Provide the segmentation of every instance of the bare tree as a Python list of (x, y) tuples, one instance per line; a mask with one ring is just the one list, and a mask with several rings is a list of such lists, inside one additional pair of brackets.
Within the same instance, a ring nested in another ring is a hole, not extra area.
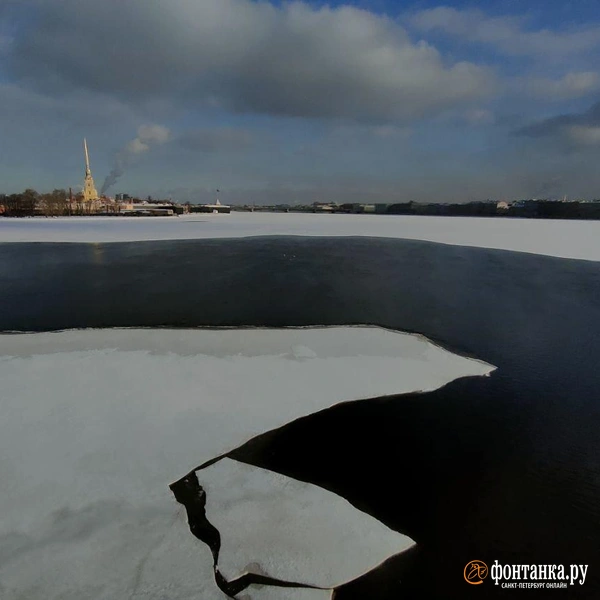
[(18, 217), (29, 216), (33, 216), (39, 200), (39, 194), (34, 190), (28, 189), (23, 192), (16, 194), (12, 194), (5, 197), (4, 202), (6, 209), (6, 216)]

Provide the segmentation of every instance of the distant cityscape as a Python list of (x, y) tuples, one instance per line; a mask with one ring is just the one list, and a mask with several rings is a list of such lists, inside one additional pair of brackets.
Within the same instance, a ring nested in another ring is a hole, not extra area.
[(39, 193), (32, 188), (16, 194), (0, 194), (0, 216), (9, 217), (58, 216), (176, 216), (192, 213), (271, 212), (297, 213), (398, 215), (544, 218), (567, 219), (600, 219), (600, 199), (568, 201), (566, 195), (562, 200), (542, 199), (527, 199), (510, 202), (491, 200), (450, 204), (409, 202), (399, 203), (351, 203), (317, 202), (310, 204), (291, 205), (287, 204), (265, 205), (248, 204), (228, 206), (217, 199), (212, 203), (178, 203), (168, 199), (157, 200), (149, 196), (143, 199), (121, 192), (110, 198), (103, 192), (110, 187), (106, 182), (98, 195), (91, 170), (87, 141), (83, 139), (85, 171), (81, 192), (73, 193), (72, 189), (56, 189), (48, 193)]
[(502, 217), (593, 219), (600, 219), (600, 200), (583, 200), (569, 201), (565, 197), (561, 200), (541, 199), (528, 199), (511, 202), (491, 200), (461, 203), (420, 203), (416, 202), (396, 203), (324, 203), (318, 202), (308, 205), (297, 205), (293, 206), (282, 204), (271, 206), (254, 206), (248, 205), (232, 207), (232, 210), (246, 211), (296, 212), (398, 215), (447, 216)]
[(192, 213), (268, 212), (289, 213), (352, 214), (445, 216), (502, 217), (573, 219), (600, 219), (600, 200), (582, 200), (524, 199), (511, 202), (491, 200), (451, 204), (407, 202), (403, 203), (335, 203), (319, 202), (291, 205), (287, 204), (265, 205), (252, 204), (236, 205), (223, 204), (218, 200), (211, 204), (181, 203), (174, 202), (170, 199), (155, 199), (150, 196), (143, 199), (124, 193), (117, 194), (113, 197), (102, 197), (86, 202), (80, 194), (76, 195), (60, 189), (47, 193), (39, 193), (30, 188), (21, 193), (13, 194), (0, 194), (0, 217), (22, 217), (45, 216), (50, 217), (83, 215), (96, 216), (175, 216)]

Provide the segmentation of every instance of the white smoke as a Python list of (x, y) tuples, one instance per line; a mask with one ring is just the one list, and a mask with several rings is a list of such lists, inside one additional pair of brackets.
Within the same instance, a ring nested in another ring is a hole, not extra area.
[(125, 147), (116, 154), (113, 168), (103, 183), (101, 190), (101, 195), (106, 193), (124, 173), (127, 167), (135, 161), (137, 157), (147, 152), (154, 146), (162, 144), (168, 141), (170, 137), (170, 132), (168, 128), (160, 125), (141, 125), (138, 129), (138, 134), (136, 138), (127, 143)]

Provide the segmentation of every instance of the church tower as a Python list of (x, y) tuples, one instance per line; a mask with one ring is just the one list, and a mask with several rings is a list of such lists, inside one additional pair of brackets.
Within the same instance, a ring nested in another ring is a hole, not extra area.
[(97, 200), (98, 196), (91, 173), (88, 153), (87, 144), (86, 140), (84, 138), (85, 166), (86, 164), (84, 185), (83, 192), (83, 200), (86, 202)]

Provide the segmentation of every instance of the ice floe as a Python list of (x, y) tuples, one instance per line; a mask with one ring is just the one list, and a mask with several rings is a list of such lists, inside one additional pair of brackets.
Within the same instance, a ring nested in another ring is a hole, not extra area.
[[(421, 337), (370, 327), (336, 327), (274, 330), (251, 329), (237, 330), (84, 330), (49, 333), (0, 335), (0, 544), (0, 598), (42, 600), (101, 598), (213, 599), (224, 598), (214, 585), (210, 551), (189, 534), (183, 508), (175, 502), (167, 486), (201, 463), (226, 452), (259, 434), (342, 401), (437, 388), (458, 377), (488, 375), (493, 366), (450, 353)], [(360, 520), (344, 500), (315, 488), (263, 472), (233, 469), (228, 475), (242, 487), (223, 492), (229, 513), (210, 510), (216, 520), (235, 519), (237, 500), (258, 518), (280, 496), (282, 514), (273, 523), (285, 529), (287, 509), (290, 525), (280, 539), (274, 526), (268, 539), (283, 560), (276, 561), (271, 549), (250, 544), (237, 552), (224, 551), (223, 560), (232, 573), (248, 562), (264, 561), (273, 573), (329, 584), (376, 564), (407, 541), (364, 514)], [(358, 545), (342, 549), (345, 556), (363, 556), (361, 564), (349, 562), (346, 572), (341, 556), (303, 555), (309, 535), (319, 535), (314, 526), (327, 519), (345, 543)], [(243, 592), (253, 599), (276, 597), (266, 588)], [(320, 598), (289, 590), (277, 598)], [(258, 529), (248, 528), (247, 535), (257, 543)], [(268, 484), (272, 498), (259, 491)], [(311, 512), (315, 518), (301, 530)], [(319, 506), (318, 499), (325, 496), (331, 499)], [(329, 516), (333, 506), (340, 519)]]

